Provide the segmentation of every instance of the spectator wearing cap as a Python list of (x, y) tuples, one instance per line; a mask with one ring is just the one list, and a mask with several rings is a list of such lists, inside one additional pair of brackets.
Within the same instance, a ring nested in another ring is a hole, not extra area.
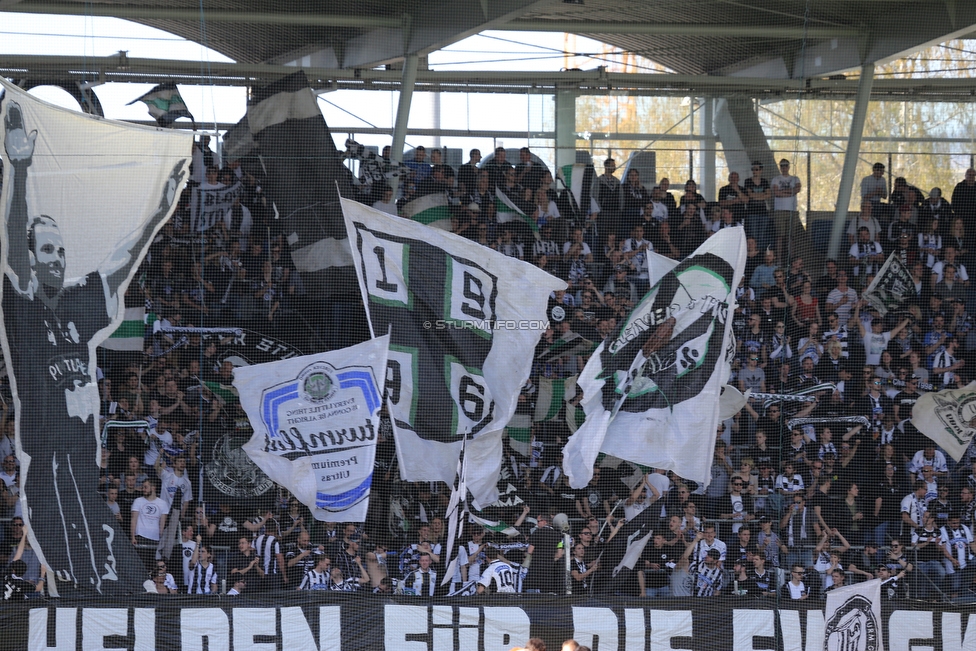
[[(687, 546), (683, 554), (682, 559), (689, 562), (689, 572), (693, 581), (693, 595), (699, 597), (706, 597), (719, 596), (725, 583), (724, 571), (721, 564), (722, 553), (718, 549), (710, 548), (698, 557), (697, 553), (692, 557), (692, 552), (700, 547), (708, 533), (697, 532), (693, 543)], [(714, 538), (714, 525), (711, 525), (711, 534)]]

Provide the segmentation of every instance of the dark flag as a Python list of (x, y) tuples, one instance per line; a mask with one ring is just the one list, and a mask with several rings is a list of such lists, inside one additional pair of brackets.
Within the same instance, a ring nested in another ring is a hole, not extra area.
[(335, 146), (331, 133), (319, 109), (316, 98), (303, 72), (297, 72), (254, 92), (244, 119), (227, 133), (227, 155), (232, 161), (248, 157), (251, 164), (244, 167), (261, 180), (262, 188), (273, 203), (273, 210), (288, 243), (293, 261), (310, 295), (321, 296), (343, 293), (356, 293), (356, 281), (352, 266), (352, 260), (339, 201), (339, 195), (353, 197), (351, 172), (343, 165), (343, 156)]
[(188, 118), (192, 121), (193, 117), (190, 113), (175, 84), (170, 81), (156, 86), (147, 93), (131, 101), (127, 105), (133, 104), (140, 101), (145, 103), (150, 114), (163, 128), (171, 127), (176, 120), (182, 117)]

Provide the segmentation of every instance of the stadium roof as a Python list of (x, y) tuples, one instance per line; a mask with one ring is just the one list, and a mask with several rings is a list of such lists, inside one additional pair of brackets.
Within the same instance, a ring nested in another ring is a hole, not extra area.
[(156, 6), (134, 1), (34, 0), (0, 0), (0, 11), (118, 17), (149, 25), (203, 44), (243, 64), (285, 64), (344, 69), (369, 68), (396, 61), (408, 54), (425, 54), (487, 29), (567, 32), (585, 35), (656, 61), (679, 74), (779, 79), (820, 77), (895, 57), (918, 48), (976, 31), (976, 3), (950, 0), (385, 0), (338, 1), (278, 0), (209, 0), (201, 13), (199, 0), (169, 0)]

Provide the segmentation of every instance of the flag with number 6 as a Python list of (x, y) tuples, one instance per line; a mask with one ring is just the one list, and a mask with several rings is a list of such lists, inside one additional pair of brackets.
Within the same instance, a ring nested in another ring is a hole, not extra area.
[(547, 327), (547, 304), (551, 291), (565, 288), (567, 284), (535, 267), (448, 232), (386, 214), (345, 198), (341, 203), (372, 336), (391, 334), (386, 383), (386, 398), (394, 426), (401, 476), (408, 481), (443, 481), (452, 485), (457, 473), (458, 457), (464, 440), (467, 488), (477, 503), (488, 504), (497, 499), (496, 484), (501, 465), (501, 434), (514, 412), (520, 389), (530, 374), (534, 348)]

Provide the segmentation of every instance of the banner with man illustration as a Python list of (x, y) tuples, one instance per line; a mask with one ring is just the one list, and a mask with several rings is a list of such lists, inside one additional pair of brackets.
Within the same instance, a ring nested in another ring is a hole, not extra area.
[(0, 79), (4, 94), (0, 102), (3, 130), (2, 158), (4, 174), (0, 211), (3, 221), (2, 339), (16, 406), (17, 452), (21, 465), (21, 502), (28, 526), (28, 537), (41, 562), (50, 569), (48, 585), (52, 594), (79, 591), (118, 595), (141, 585), (146, 571), (96, 489), (99, 476), (99, 394), (96, 378), (95, 348), (116, 329), (123, 319), (125, 291), (150, 242), (172, 212), (187, 177), (192, 144), (192, 134), (118, 123), (51, 106)]
[(241, 402), (254, 428), (254, 435), (243, 447), (251, 459), (275, 482), (291, 491), (310, 511), (317, 520), (337, 522), (365, 522), (371, 486), (390, 337), (384, 336), (345, 349), (262, 364), (236, 368), (234, 380)]

